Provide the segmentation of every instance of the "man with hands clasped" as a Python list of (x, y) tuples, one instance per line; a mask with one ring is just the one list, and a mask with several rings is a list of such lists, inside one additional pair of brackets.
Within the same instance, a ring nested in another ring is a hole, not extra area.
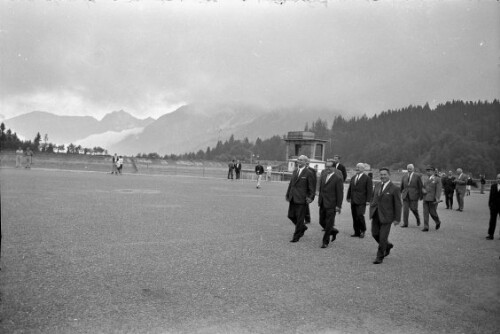
[(391, 225), (398, 225), (401, 220), (401, 210), (402, 206), (401, 201), (401, 196), (399, 188), (390, 181), (390, 173), (388, 168), (380, 168), (380, 176), (381, 182), (375, 186), (372, 200), (370, 204), (370, 217), (372, 220), (372, 235), (378, 244), (378, 249), (376, 258), (373, 264), (379, 264), (383, 263), (384, 258), (389, 255), (394, 245), (388, 241)]

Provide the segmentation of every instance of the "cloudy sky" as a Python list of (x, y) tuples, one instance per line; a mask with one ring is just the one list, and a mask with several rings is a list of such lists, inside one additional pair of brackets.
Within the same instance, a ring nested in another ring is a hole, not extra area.
[(186, 0), (156, 1), (120, 0), (16, 1), (0, 0), (0, 113), (4, 119), (38, 109), (62, 115), (90, 115), (99, 119), (109, 112), (122, 109), (140, 118), (161, 116), (184, 104), (196, 102), (245, 102), (271, 108), (295, 106), (324, 107), (341, 110), (347, 115), (372, 115), (381, 111), (429, 102), (431, 106), (454, 99), (490, 101), (500, 96), (500, 2), (467, 0), (445, 1), (293, 0), (279, 2), (268, 0)]

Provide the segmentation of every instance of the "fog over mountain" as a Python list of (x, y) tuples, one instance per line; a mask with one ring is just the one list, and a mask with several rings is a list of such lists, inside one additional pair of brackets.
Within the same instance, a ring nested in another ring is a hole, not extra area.
[(271, 110), (243, 103), (196, 103), (181, 107), (172, 113), (168, 113), (155, 120), (150, 118), (142, 120), (135, 118), (123, 110), (107, 114), (100, 122), (93, 117), (58, 116), (45, 112), (34, 112), (16, 117), (5, 121), (6, 127), (26, 138), (34, 138), (38, 131), (43, 136), (48, 133), (49, 141), (56, 144), (74, 144), (89, 148), (99, 146), (111, 152), (126, 155), (134, 155), (138, 153), (179, 154), (201, 150), (215, 146), (218, 140), (225, 141), (232, 135), (238, 139), (247, 138), (251, 141), (268, 138), (275, 135), (284, 135), (289, 131), (302, 130), (306, 124), (321, 118), (331, 123), (336, 115), (342, 114), (339, 110), (301, 108), (301, 107)]

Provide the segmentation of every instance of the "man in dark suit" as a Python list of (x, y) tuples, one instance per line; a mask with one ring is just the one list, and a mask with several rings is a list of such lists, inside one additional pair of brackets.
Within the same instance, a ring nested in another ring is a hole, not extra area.
[(334, 155), (334, 164), (335, 168), (342, 172), (343, 177), (343, 181), (345, 181), (347, 177), (347, 172), (345, 166), (340, 163), (340, 161), (341, 157), (338, 155)]
[(364, 238), (366, 229), (366, 225), (364, 216), (366, 211), (366, 207), (371, 201), (373, 191), (372, 180), (364, 172), (365, 167), (363, 163), (358, 163), (356, 166), (356, 175), (351, 178), (347, 194), (347, 202), (351, 203), (351, 211), (353, 222), (354, 234), (350, 237), (355, 237)]
[(409, 219), (409, 211), (411, 210), (414, 215), (416, 219), (417, 226), (420, 226), (420, 219), (418, 209), (418, 201), (422, 199), (423, 194), (422, 193), (423, 184), (420, 175), (414, 172), (414, 167), (412, 163), (407, 166), (408, 173), (403, 176), (401, 182), (401, 193), (403, 201), (403, 223), (402, 228), (408, 227)]
[(236, 179), (240, 179), (240, 175), (242, 167), (242, 165), (240, 161), (241, 160), (237, 160), (237, 161), (234, 168), (235, 170), (236, 175)]
[(307, 156), (301, 155), (297, 160), (298, 168), (294, 170), (286, 194), (286, 200), (289, 202), (288, 217), (295, 225), (295, 230), (291, 242), (298, 242), (308, 228), (305, 224), (305, 219), (306, 207), (314, 200), (315, 194), (315, 185), (313, 176), (306, 164), (309, 160)]
[(490, 219), (489, 224), (488, 235), (485, 239), (493, 240), (496, 226), (497, 218), (500, 214), (500, 173), (496, 177), (496, 183), (493, 183), (490, 190), (489, 199), (488, 203), (490, 211)]
[(457, 172), (458, 177), (454, 180), (456, 191), (456, 196), (459, 207), (457, 210), (458, 211), (462, 212), (464, 208), (464, 198), (466, 190), (467, 179), (467, 175), (464, 174), (462, 169), (458, 167)]
[(388, 241), (391, 226), (392, 222), (395, 225), (399, 224), (401, 217), (401, 196), (399, 188), (390, 181), (390, 173), (388, 168), (382, 168), (380, 171), (380, 175), (381, 183), (377, 184), (375, 188), (372, 200), (370, 204), (370, 217), (372, 220), (372, 235), (379, 245), (376, 258), (373, 264), (381, 264), (384, 258), (390, 254), (390, 252), (394, 245)]
[[(313, 175), (314, 181), (315, 186), (317, 186), (317, 170), (314, 168), (310, 167), (309, 161), (306, 165)], [(305, 224), (309, 224), (311, 222), (311, 218), (309, 205), (307, 205), (306, 209), (305, 220)]]
[(441, 222), (437, 213), (437, 208), (438, 204), (441, 200), (442, 188), (442, 183), (440, 178), (437, 174), (433, 167), (429, 166), (426, 169), (427, 178), (426, 176), (424, 183), (423, 195), (424, 193), (423, 202), (424, 226), (423, 232), (429, 232), (429, 214), (434, 221), (436, 225), (436, 230), (440, 229)]
[(452, 171), (449, 171), (447, 176), (443, 177), (442, 180), (442, 186), (444, 190), (446, 206), (446, 209), (452, 209), (453, 207), (453, 197), (455, 189), (455, 184), (454, 182), (455, 178)]
[(330, 236), (332, 237), (332, 241), (334, 241), (339, 231), (335, 227), (335, 218), (336, 214), (341, 212), (341, 208), (343, 199), (343, 181), (342, 174), (334, 169), (332, 161), (327, 161), (326, 166), (326, 172), (322, 174), (320, 179), (318, 200), (320, 225), (324, 227), (325, 232), (324, 232), (322, 244), (321, 248), (327, 248), (330, 242)]

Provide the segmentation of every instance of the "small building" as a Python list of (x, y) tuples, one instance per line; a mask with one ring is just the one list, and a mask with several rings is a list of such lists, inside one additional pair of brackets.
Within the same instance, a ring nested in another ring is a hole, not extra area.
[(288, 171), (294, 171), (298, 156), (305, 155), (310, 158), (310, 167), (317, 169), (320, 173), (325, 167), (325, 144), (329, 140), (318, 139), (313, 132), (305, 131), (291, 131), (284, 137), (284, 141), (287, 143), (286, 148), (286, 160), (288, 164)]

